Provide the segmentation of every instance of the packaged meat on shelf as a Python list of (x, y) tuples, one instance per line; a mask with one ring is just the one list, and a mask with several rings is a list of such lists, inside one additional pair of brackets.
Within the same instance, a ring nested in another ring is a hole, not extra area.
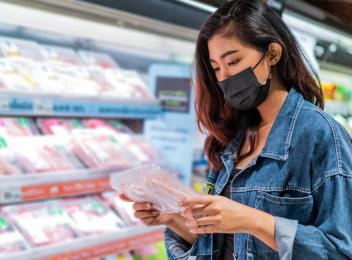
[(82, 61), (78, 54), (73, 50), (68, 48), (58, 47), (53, 46), (41, 45), (41, 50), (46, 60), (45, 66), (55, 77), (60, 83), (62, 87), (63, 94), (66, 96), (76, 95), (80, 96), (83, 92), (85, 96), (97, 96), (100, 91), (100, 87), (96, 81), (92, 80), (88, 71), (83, 65)]
[(100, 195), (119, 215), (125, 223), (129, 226), (141, 225), (142, 223), (141, 221), (134, 216), (134, 213), (133, 204), (129, 202), (124, 201), (119, 198), (117, 193), (113, 191), (109, 192), (104, 192)]
[(120, 230), (126, 226), (119, 217), (102, 201), (98, 198), (94, 196), (82, 198), (70, 198), (61, 200), (60, 204), (64, 210), (70, 217), (74, 223), (75, 230), (84, 235), (88, 235), (111, 232), (116, 232)]
[(71, 119), (51, 118), (38, 118), (36, 121), (38, 127), (43, 134), (44, 135), (70, 135), (71, 131), (74, 129), (82, 129), (85, 127), (84, 126), (80, 120), (76, 119)]
[[(44, 136), (36, 136), (34, 137), (30, 137), (12, 138), (8, 139), (7, 144), (8, 146), (6, 152), (2, 152), (3, 159), (20, 169), (23, 174), (32, 173), (56, 172), (83, 169), (84, 167), (69, 146), (70, 142), (69, 138), (56, 138)], [(17, 148), (21, 146), (21, 150)]]
[(0, 90), (20, 93), (47, 94), (52, 94), (67, 97), (102, 97), (120, 99), (151, 100), (155, 99), (137, 72), (132, 70), (127, 70), (121, 69), (113, 59), (106, 54), (102, 53), (83, 51), (76, 51), (70, 48), (47, 45), (41, 45), (34, 42), (2, 37), (0, 39), (0, 50), (2, 55), (0, 55)]
[(110, 132), (103, 131), (100, 129), (99, 131), (95, 130), (77, 130), (72, 132), (72, 143), (74, 152), (87, 168), (116, 168), (125, 169), (131, 167), (140, 163), (137, 158), (126, 149)]
[(7, 217), (6, 217), (2, 214), (0, 214), (0, 257), (5, 256), (10, 253), (15, 253), (27, 250), (29, 249), (29, 245), (23, 236), (14, 225), (10, 223)]
[[(110, 148), (114, 147), (115, 152), (110, 154), (110, 157), (116, 155), (115, 158), (120, 160), (118, 165), (112, 165), (115, 166), (124, 168), (128, 166), (132, 166), (138, 163), (156, 162), (160, 159), (155, 149), (143, 139), (138, 137), (129, 129), (117, 120), (88, 119), (84, 119), (80, 121), (75, 119), (38, 119), (37, 121), (39, 127), (42, 132), (48, 135), (72, 135), (76, 149), (73, 150), (77, 152), (78, 156), (88, 168), (100, 167), (105, 159), (101, 158), (101, 163), (98, 159), (94, 159), (94, 155), (99, 156), (97, 153), (100, 151), (109, 150), (106, 146), (97, 147), (95, 146), (96, 142), (101, 142), (104, 144), (110, 144)], [(105, 153), (101, 151), (101, 157), (105, 156), (107, 161), (109, 156)], [(119, 150), (126, 151), (125, 155), (119, 155)], [(91, 143), (87, 142), (91, 139)], [(124, 161), (129, 159), (129, 162)], [(114, 161), (115, 164), (119, 162)], [(89, 154), (94, 154), (90, 156)]]
[(15, 137), (22, 136), (29, 136), (38, 135), (40, 134), (38, 129), (33, 119), (22, 117), (15, 117), (11, 118), (1, 117), (0, 120), (0, 135), (7, 136)]
[(109, 55), (102, 53), (97, 52), (87, 51), (80, 50), (79, 52), (80, 56), (87, 65), (92, 67), (104, 69), (115, 69), (120, 67), (117, 64)]
[(39, 45), (34, 42), (9, 38), (0, 38), (0, 46), (3, 56), (0, 61), (0, 79), (5, 86), (4, 90), (6, 90), (24, 93), (29, 93), (34, 92), (40, 94), (43, 90), (40, 79), (45, 74), (41, 65), (44, 59), (40, 51)]
[(78, 237), (78, 233), (74, 228), (74, 223), (60, 205), (58, 201), (50, 201), (46, 202), (34, 203), (22, 205), (8, 206), (1, 208), (1, 210), (8, 218), (12, 220), (32, 247), (42, 246), (65, 242), (72, 240)]
[(85, 129), (108, 128), (120, 133), (127, 133), (133, 135), (133, 132), (129, 128), (124, 125), (118, 120), (89, 119), (74, 119), (52, 118), (38, 118), (36, 121), (37, 125), (41, 132), (45, 135), (62, 135), (64, 134), (69, 135), (73, 129)]
[[(44, 249), (73, 242), (86, 241), (83, 239), (90, 238), (97, 239), (97, 245), (99, 248), (99, 238), (104, 248), (104, 236), (109, 236), (121, 233), (128, 234), (130, 224), (124, 221), (125, 217), (131, 213), (129, 207), (121, 206), (118, 211), (109, 202), (115, 196), (111, 193), (106, 196), (102, 196), (94, 195), (81, 197), (60, 199), (50, 201), (0, 207), (0, 258), (3, 256), (11, 256), (11, 253), (16, 253), (25, 251), (29, 251), (33, 248), (40, 248)], [(140, 229), (147, 228), (144, 224), (138, 221), (133, 224), (134, 228), (138, 224)], [(122, 239), (122, 243), (135, 243), (139, 244), (138, 249), (141, 242), (134, 241), (126, 242), (128, 237)], [(82, 247), (84, 248), (84, 244), (78, 244)], [(121, 203), (116, 201), (115, 205)], [(136, 239), (135, 235), (130, 235)], [(111, 246), (107, 247), (111, 251)]]
[(0, 162), (1, 168), (0, 175), (14, 175), (32, 173), (63, 172), (68, 171), (86, 169), (124, 169), (136, 166), (140, 164), (154, 162), (158, 161), (158, 154), (147, 142), (140, 138), (135, 136), (130, 129), (117, 120), (85, 119), (81, 120), (77, 119), (64, 119), (46, 118), (34, 120), (23, 118), (4, 118), (0, 120)]

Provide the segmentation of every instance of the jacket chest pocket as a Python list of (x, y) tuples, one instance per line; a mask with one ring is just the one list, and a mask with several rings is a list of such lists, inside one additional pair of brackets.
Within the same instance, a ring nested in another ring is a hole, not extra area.
[(312, 216), (313, 206), (313, 199), (312, 195), (307, 195), (307, 194), (294, 191), (276, 192), (270, 192), (272, 193), (258, 191), (256, 197), (255, 204), (255, 208), (266, 212), (274, 216), (297, 220), (301, 224), (308, 224)]
[[(308, 224), (311, 222), (313, 214), (313, 197), (304, 193), (299, 192), (295, 191), (273, 192), (268, 192), (258, 191), (256, 195), (255, 204), (255, 209), (261, 210), (274, 216), (290, 219), (297, 220), (301, 224)], [(276, 255), (274, 251), (259, 240), (254, 237), (250, 236), (248, 248), (250, 252), (265, 253), (272, 253)]]

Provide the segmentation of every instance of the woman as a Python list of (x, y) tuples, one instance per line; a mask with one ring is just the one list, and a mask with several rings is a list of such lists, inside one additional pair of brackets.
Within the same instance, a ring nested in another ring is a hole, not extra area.
[(323, 96), (317, 80), (307, 67), (297, 43), (290, 31), (278, 15), (260, 0), (236, 0), (227, 3), (208, 18), (200, 31), (196, 48), (196, 107), (199, 124), (208, 132), (205, 147), (211, 169), (207, 184), (209, 194), (196, 199), (179, 202), (185, 209), (185, 215), (161, 215), (148, 203), (134, 203), (135, 215), (148, 225), (167, 224), (166, 243), (169, 259), (352, 259), (352, 142), (347, 132), (327, 114), (323, 112)]

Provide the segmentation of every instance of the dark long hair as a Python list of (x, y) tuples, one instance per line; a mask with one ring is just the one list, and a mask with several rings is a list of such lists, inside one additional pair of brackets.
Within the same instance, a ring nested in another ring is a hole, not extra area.
[(270, 43), (274, 42), (280, 44), (282, 48), (282, 55), (280, 61), (275, 65), (277, 73), (288, 90), (293, 87), (303, 95), (305, 99), (322, 108), (325, 106), (318, 76), (304, 55), (292, 33), (277, 13), (261, 0), (235, 0), (227, 3), (221, 7), (210, 16), (203, 25), (199, 33), (196, 45), (195, 61), (196, 71), (196, 109), (198, 125), (202, 131), (206, 130), (207, 136), (204, 149), (209, 160), (209, 165), (219, 171), (222, 167), (220, 154), (234, 137), (238, 130), (244, 130), (249, 137), (250, 143), (250, 151), (239, 158), (239, 160), (249, 155), (254, 151), (258, 126), (261, 120), (261, 116), (256, 108), (245, 112), (236, 111), (225, 102), (222, 91), (219, 87), (213, 70), (209, 62), (208, 41), (214, 34), (221, 34), (229, 38), (236, 37), (243, 43), (254, 47), (259, 51), (265, 53)]

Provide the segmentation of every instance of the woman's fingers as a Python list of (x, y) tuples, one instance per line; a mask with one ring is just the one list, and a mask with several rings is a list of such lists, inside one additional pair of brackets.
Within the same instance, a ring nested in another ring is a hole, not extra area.
[(125, 195), (123, 194), (119, 194), (119, 198), (124, 201), (131, 202), (133, 202), (133, 200), (129, 198)]
[(204, 196), (200, 196), (190, 199), (183, 200), (179, 202), (179, 205), (182, 207), (188, 208), (189, 207), (202, 206), (206, 206), (212, 203), (216, 198), (216, 196), (206, 195), (202, 195)]
[(211, 226), (207, 226), (198, 228), (193, 228), (189, 231), (192, 233), (199, 234), (204, 234), (219, 233), (217, 227), (214, 225), (209, 225)]
[(183, 216), (189, 219), (199, 218), (200, 217), (211, 216), (216, 215), (220, 213), (219, 210), (210, 206), (205, 207), (201, 207), (197, 206), (197, 207), (190, 208), (186, 208), (183, 213)]
[(153, 207), (151, 203), (145, 202), (137, 202), (133, 204), (133, 209), (137, 211), (142, 210), (151, 210)]
[(219, 215), (215, 215), (217, 216), (211, 216), (200, 218), (196, 220), (192, 220), (188, 222), (188, 226), (192, 229), (195, 228), (199, 228), (205, 226), (219, 225), (221, 222), (221, 216)]
[(139, 211), (135, 211), (134, 216), (135, 214), (135, 217), (142, 220), (143, 219), (152, 217), (154, 218), (159, 216), (161, 214), (158, 211), (154, 210), (137, 210)]
[(156, 218), (157, 217), (146, 217), (148, 218), (144, 218), (140, 220), (146, 225), (151, 225), (155, 222)]

